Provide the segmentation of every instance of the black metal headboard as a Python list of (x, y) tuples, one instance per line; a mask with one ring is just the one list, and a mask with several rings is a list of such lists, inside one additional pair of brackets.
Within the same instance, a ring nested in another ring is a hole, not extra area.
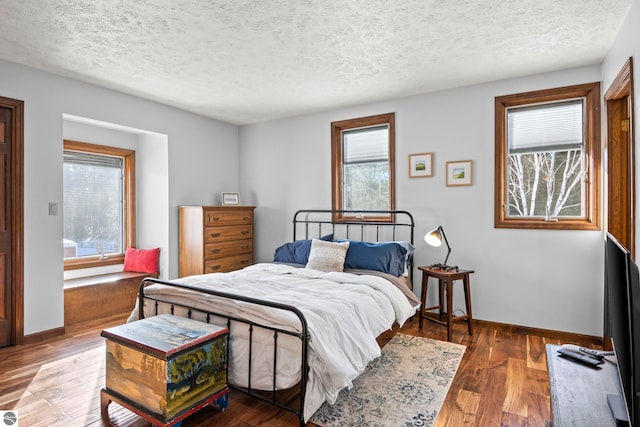
[[(380, 242), (385, 241), (407, 241), (413, 244), (415, 224), (413, 217), (408, 211), (396, 210), (387, 210), (383, 211), (373, 210), (352, 211), (346, 210), (299, 210), (293, 216), (293, 240), (317, 238), (330, 233), (337, 237), (355, 240)], [(341, 213), (344, 217), (353, 218), (336, 222), (332, 220), (334, 213)], [(389, 216), (390, 221), (378, 221), (364, 220), (372, 216), (378, 218), (382, 216)]]
[[(317, 238), (333, 233), (334, 238), (341, 238), (353, 240), (376, 242), (405, 241), (414, 244), (415, 223), (411, 212), (400, 210), (363, 210), (359, 211), (341, 210), (299, 210), (293, 216), (293, 240)], [(332, 219), (335, 213), (340, 213), (343, 219), (337, 222)], [(413, 278), (413, 258), (410, 262), (410, 277)], [(388, 221), (379, 220), (382, 217), (389, 217)], [(366, 220), (367, 216), (376, 220)]]

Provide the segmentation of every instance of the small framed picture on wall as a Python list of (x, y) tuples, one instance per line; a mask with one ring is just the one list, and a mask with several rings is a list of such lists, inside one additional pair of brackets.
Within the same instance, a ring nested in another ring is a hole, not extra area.
[(433, 176), (432, 159), (434, 153), (420, 153), (409, 155), (409, 178), (425, 177), (429, 177)]
[(240, 197), (239, 193), (223, 192), (221, 196), (223, 206), (234, 205), (240, 205)]
[(452, 161), (446, 162), (446, 168), (447, 172), (446, 183), (447, 186), (468, 186), (472, 185), (472, 160), (466, 160), (464, 161)]

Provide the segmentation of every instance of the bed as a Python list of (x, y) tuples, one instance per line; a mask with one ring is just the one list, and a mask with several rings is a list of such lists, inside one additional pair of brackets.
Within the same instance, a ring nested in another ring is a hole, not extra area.
[[(164, 313), (170, 313), (229, 327), (228, 366), (229, 387), (294, 413), (302, 426), (324, 402), (334, 403), (340, 390), (348, 386), (381, 351), (376, 338), (396, 325), (401, 325), (418, 311), (419, 300), (412, 290), (414, 220), (408, 211), (361, 211), (299, 210), (293, 216), (293, 239), (276, 248), (273, 262), (256, 264), (233, 272), (190, 276), (171, 281), (148, 278), (141, 283), (137, 302), (129, 321)], [(347, 219), (337, 223), (332, 219), (337, 212)]]

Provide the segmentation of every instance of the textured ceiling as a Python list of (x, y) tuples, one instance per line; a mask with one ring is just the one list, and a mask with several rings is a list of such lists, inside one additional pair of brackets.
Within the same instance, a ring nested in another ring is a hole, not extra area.
[(224, 0), (118, 0), (0, 0), (0, 58), (143, 97), (235, 124), (253, 123), (357, 104), (424, 93), (442, 89), (602, 62), (634, 0)]

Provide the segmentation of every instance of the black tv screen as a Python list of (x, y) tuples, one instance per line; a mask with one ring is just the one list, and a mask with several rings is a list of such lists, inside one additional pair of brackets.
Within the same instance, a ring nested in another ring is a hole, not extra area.
[(630, 370), (629, 374), (631, 378), (631, 389), (625, 389), (627, 404), (633, 427), (640, 427), (640, 415), (638, 411), (640, 410), (640, 402), (638, 394), (640, 393), (640, 347), (640, 311), (640, 272), (636, 263), (632, 260), (629, 254), (629, 288), (628, 288), (630, 327), (631, 349)]
[[(611, 235), (607, 232), (605, 249), (604, 338), (610, 338), (617, 358), (618, 368), (624, 396), (609, 396), (609, 404), (615, 416), (620, 420), (626, 417), (632, 422), (637, 417), (637, 408), (634, 397), (636, 388), (633, 365), (634, 359), (634, 337), (633, 333), (637, 328), (632, 328), (632, 320), (640, 321), (640, 317), (633, 316), (631, 300), (632, 295), (638, 296), (640, 293), (637, 267), (633, 261), (630, 252)], [(636, 427), (634, 423), (629, 424)]]

